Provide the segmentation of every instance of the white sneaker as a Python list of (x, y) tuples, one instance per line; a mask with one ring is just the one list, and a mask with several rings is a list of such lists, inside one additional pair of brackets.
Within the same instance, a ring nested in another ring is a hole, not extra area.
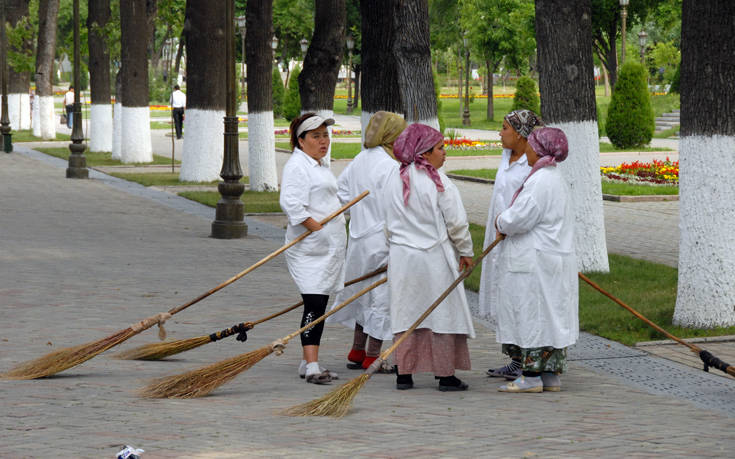
[(520, 376), (520, 377), (509, 383), (499, 387), (499, 392), (520, 393), (538, 393), (543, 392), (544, 388), (541, 376), (535, 377), (530, 377)]
[(543, 372), (541, 377), (543, 384), (543, 390), (548, 391), (557, 392), (561, 390), (561, 383), (559, 375), (551, 372)]
[[(298, 370), (299, 377), (302, 379), (306, 378), (307, 367), (307, 363), (305, 360), (301, 360)], [(340, 379), (339, 378), (338, 374), (332, 371), (328, 370), (320, 365), (319, 364), (320, 372), (327, 372), (332, 380)]]

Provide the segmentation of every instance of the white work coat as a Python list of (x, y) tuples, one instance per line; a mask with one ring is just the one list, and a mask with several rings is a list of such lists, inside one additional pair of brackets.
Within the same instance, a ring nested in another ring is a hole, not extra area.
[[(509, 162), (512, 150), (504, 148), (493, 187), (493, 192), (490, 202), (483, 246), (483, 250), (495, 240), (496, 233), (494, 225), (495, 219), (500, 213), (508, 208), (515, 192), (521, 185), (531, 170), (525, 154), (512, 163)], [(498, 292), (497, 287), (498, 272), (497, 267), (498, 260), (503, 249), (504, 242), (501, 241), (482, 261), (482, 271), (479, 292), (479, 311), (481, 316), (494, 318)]]
[[(366, 190), (371, 191), (368, 195), (350, 209), (349, 240), (345, 265), (345, 279), (350, 280), (361, 276), (388, 264), (388, 242), (384, 231), (385, 221), (380, 196), (388, 178), (393, 171), (398, 169), (398, 164), (381, 146), (361, 151), (338, 177), (338, 198), (344, 204), (350, 201)], [(363, 331), (373, 338), (384, 340), (393, 338), (390, 323), (389, 293), (387, 284), (383, 284), (360, 297), (329, 318), (326, 322), (337, 322), (354, 329), (356, 323), (363, 327)], [(333, 307), (338, 305), (366, 287), (386, 276), (382, 274), (345, 288), (335, 298)]]
[(496, 340), (501, 343), (518, 345), (523, 348), (546, 347), (563, 348), (576, 343), (579, 332), (577, 267), (574, 240), (574, 216), (567, 186), (559, 170), (555, 167), (546, 167), (539, 170), (528, 179), (513, 205), (498, 216), (497, 225), (500, 233), (508, 235), (503, 242), (505, 246), (498, 261), (498, 294)]
[[(387, 183), (383, 196), (386, 212), (386, 225), (390, 247), (388, 276), (392, 332), (397, 333), (407, 330), (450, 285), (459, 276), (458, 256), (473, 256), (472, 243), (465, 211), (457, 188), (442, 171), (438, 172), (445, 190), (440, 193), (428, 175), (411, 164), (409, 168), (410, 192), (408, 203), (404, 205), (403, 184), (398, 170), (393, 171)], [(459, 284), (419, 327), (431, 329), (434, 333), (455, 334), (465, 334), (474, 339), (475, 334), (463, 284)]]
[[(322, 165), (297, 147), (284, 167), (281, 184), (280, 205), (288, 218), (285, 242), (289, 243), (307, 230), (302, 224), (309, 217), (319, 221), (341, 208), (337, 195), (336, 179), (328, 167)], [(286, 258), (289, 271), (302, 294), (322, 294), (329, 295), (342, 289), (344, 282), (344, 261), (346, 240), (344, 215), (339, 215), (328, 223), (320, 230), (313, 233), (286, 251)]]

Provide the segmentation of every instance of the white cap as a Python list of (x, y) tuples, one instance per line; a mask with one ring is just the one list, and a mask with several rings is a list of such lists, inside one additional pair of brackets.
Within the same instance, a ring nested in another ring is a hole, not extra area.
[(303, 133), (307, 131), (313, 130), (323, 125), (330, 126), (334, 124), (335, 120), (331, 118), (323, 118), (317, 115), (305, 119), (297, 128), (296, 135), (298, 138)]

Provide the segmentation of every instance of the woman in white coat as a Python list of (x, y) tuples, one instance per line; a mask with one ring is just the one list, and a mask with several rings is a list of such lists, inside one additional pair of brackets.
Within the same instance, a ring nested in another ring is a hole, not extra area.
[[(345, 274), (347, 279), (354, 279), (388, 264), (388, 243), (384, 230), (385, 223), (380, 194), (392, 172), (398, 169), (398, 164), (392, 156), (394, 142), (406, 126), (406, 122), (401, 116), (394, 113), (379, 111), (372, 116), (365, 133), (365, 149), (356, 156), (340, 175), (338, 179), (338, 197), (344, 205), (367, 189), (371, 193), (350, 209), (349, 240), (347, 251)], [(362, 296), (329, 318), (327, 322), (338, 322), (354, 329), (353, 344), (348, 356), (348, 369), (367, 369), (379, 355), (383, 340), (392, 339), (388, 285), (384, 284)], [(334, 306), (340, 303), (378, 279), (373, 278), (346, 288), (335, 297)]]
[[(344, 283), (344, 263), (346, 239), (344, 218), (341, 214), (323, 226), (318, 222), (340, 208), (336, 179), (328, 167), (321, 162), (327, 153), (330, 141), (327, 127), (335, 122), (332, 118), (326, 119), (308, 112), (292, 121), (290, 129), (293, 154), (284, 167), (281, 184), (280, 205), (288, 218), (286, 234), (286, 244), (308, 230), (313, 231), (311, 235), (286, 251), (286, 258), (289, 271), (298, 287), (304, 301), (301, 327), (324, 315), (330, 295), (341, 290)], [(336, 374), (328, 371), (318, 364), (318, 351), (324, 324), (323, 322), (301, 334), (303, 359), (299, 367), (299, 375), (309, 383), (326, 384), (337, 378)]]
[[(543, 125), (538, 116), (532, 111), (524, 109), (513, 111), (505, 116), (500, 134), (501, 141), (504, 148), (493, 186), (493, 192), (490, 202), (484, 242), (484, 249), (494, 241), (496, 233), (494, 223), (497, 216), (504, 210), (508, 208), (514, 192), (518, 189), (530, 172), (531, 168), (528, 164), (525, 152), (528, 137), (535, 127)], [(483, 259), (479, 293), (479, 309), (480, 315), (495, 321), (495, 310), (497, 290), (497, 278), (499, 274), (497, 266), (500, 253), (503, 249), (503, 241), (487, 256)], [(520, 355), (511, 355), (511, 362), (504, 366), (488, 370), (487, 375), (493, 377), (504, 377), (508, 380), (512, 380), (521, 375)]]
[(559, 128), (542, 128), (532, 132), (528, 138), (526, 153), (531, 172), (513, 197), (509, 208), (498, 215), (495, 224), (498, 233), (506, 235), (498, 269), (500, 273), (497, 284), (497, 338), (506, 354), (521, 356), (523, 374), (513, 381), (498, 388), (503, 392), (527, 392), (558, 391), (561, 386), (559, 375), (566, 370), (566, 348), (576, 342), (579, 333), (577, 264), (574, 241), (574, 215), (567, 185), (556, 164), (566, 159), (568, 151), (567, 138)]
[[(442, 133), (428, 126), (412, 123), (398, 138), (394, 144), (394, 154), (401, 164), (390, 176), (383, 195), (389, 244), (389, 260), (388, 279), (390, 294), (391, 325), (395, 340), (400, 337), (460, 274), (460, 270), (471, 269), (473, 250), (466, 215), (458, 190), (445, 174), (438, 170), (443, 164), (446, 156)], [(475, 334), (463, 287), (460, 283), (447, 297), (396, 350), (397, 376), (397, 389), (409, 389), (413, 387), (412, 373), (432, 372), (439, 381), (438, 389), (442, 391), (464, 391), (469, 387), (454, 375), (456, 369), (469, 370), (470, 364), (467, 337), (474, 338)]]

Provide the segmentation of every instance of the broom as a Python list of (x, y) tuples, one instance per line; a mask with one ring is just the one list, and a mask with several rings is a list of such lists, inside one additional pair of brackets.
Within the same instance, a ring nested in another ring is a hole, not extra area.
[(360, 291), (327, 313), (296, 331), (288, 335), (254, 351), (236, 356), (207, 366), (184, 373), (154, 380), (147, 386), (140, 391), (140, 395), (147, 398), (193, 398), (207, 395), (215, 389), (233, 379), (242, 372), (247, 370), (269, 355), (274, 352), (278, 355), (282, 354), (288, 341), (321, 322), (367, 292), (385, 283), (387, 279), (383, 278)]
[(583, 274), (579, 272), (578, 277), (583, 280), (595, 289), (616, 303), (624, 308), (656, 330), (669, 338), (689, 348), (694, 353), (698, 354), (704, 365), (704, 371), (708, 372), (710, 367), (716, 368), (730, 375), (735, 377), (735, 367), (721, 360), (706, 350), (702, 349), (695, 345), (685, 341), (671, 334), (653, 322), (648, 319), (631, 307), (627, 305), (617, 298), (603, 289)]
[[(247, 331), (251, 330), (254, 326), (272, 319), (291, 311), (303, 305), (303, 300), (278, 312), (254, 322), (243, 322), (234, 326), (212, 334), (174, 341), (159, 343), (152, 343), (143, 345), (127, 351), (116, 354), (113, 358), (132, 360), (159, 360), (169, 356), (184, 352), (221, 339), (237, 334), (237, 341), (247, 341)], [(386, 271), (387, 267), (384, 266), (374, 271), (347, 282), (343, 285), (346, 287), (370, 278)]]
[[(238, 274), (205, 293), (190, 301), (163, 313), (160, 313), (133, 324), (109, 336), (96, 341), (55, 351), (36, 359), (23, 363), (0, 375), (0, 379), (34, 379), (49, 376), (80, 364), (121, 343), (156, 324), (159, 326), (159, 339), (165, 339), (165, 330), (162, 324), (172, 316), (236, 281), (307, 237), (312, 231), (306, 231), (298, 237)], [(332, 214), (326, 217), (320, 224), (325, 224), (365, 197), (370, 192), (364, 192)]]
[(500, 234), (482, 253), (476, 260), (472, 268), (463, 272), (439, 297), (402, 335), (394, 344), (383, 352), (370, 366), (363, 374), (345, 383), (336, 389), (315, 400), (283, 410), (282, 414), (293, 416), (322, 416), (343, 417), (349, 412), (352, 402), (360, 390), (387, 359), (397, 348), (433, 311), (464, 279), (468, 277), (479, 263), (505, 236)]

